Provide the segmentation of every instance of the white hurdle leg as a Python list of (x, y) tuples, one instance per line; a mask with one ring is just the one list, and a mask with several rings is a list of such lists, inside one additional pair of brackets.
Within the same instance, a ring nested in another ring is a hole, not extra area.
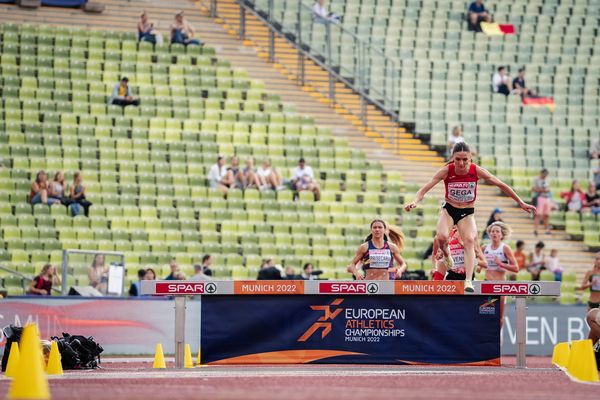
[(184, 368), (185, 334), (185, 324), (186, 302), (186, 296), (176, 296), (175, 299), (175, 368), (181, 369)]
[(516, 368), (521, 369), (526, 368), (526, 303), (526, 297), (522, 296), (516, 296), (516, 331), (517, 353)]

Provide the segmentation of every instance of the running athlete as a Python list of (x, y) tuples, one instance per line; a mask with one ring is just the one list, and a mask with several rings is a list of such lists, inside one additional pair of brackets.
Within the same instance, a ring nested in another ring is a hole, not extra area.
[(588, 302), (588, 310), (600, 307), (600, 252), (597, 252), (595, 258), (595, 263), (593, 268), (585, 274), (582, 285), (577, 289), (582, 290), (590, 289), (590, 296)]
[(511, 232), (509, 227), (505, 223), (497, 221), (492, 224), (485, 230), (492, 242), (482, 247), (483, 253), (487, 262), (486, 273), (486, 280), (505, 280), (506, 275), (506, 271), (518, 273), (518, 265), (510, 247), (502, 242), (509, 237)]
[[(386, 224), (383, 220), (377, 219), (371, 222), (371, 233), (367, 239), (358, 249), (351, 263), (348, 267), (348, 271), (352, 273), (357, 280), (390, 280), (390, 268), (393, 264), (393, 259), (398, 263), (398, 267), (394, 273), (401, 275), (407, 268), (406, 264), (400, 254), (399, 246), (389, 241), (385, 233), (388, 228)], [(366, 275), (364, 276), (358, 265), (361, 263)]]
[(535, 207), (526, 203), (515, 193), (513, 189), (486, 170), (472, 163), (470, 147), (464, 142), (455, 143), (452, 153), (452, 160), (435, 174), (431, 180), (418, 191), (413, 201), (404, 207), (407, 212), (417, 207), (427, 193), (442, 180), (445, 185), (445, 203), (441, 209), (437, 229), (436, 239), (438, 247), (443, 252), (447, 265), (452, 265), (452, 260), (449, 253), (448, 245), (449, 235), (453, 227), (456, 225), (462, 239), (465, 250), (465, 270), (467, 279), (465, 281), (465, 292), (474, 292), (472, 281), (472, 276), (475, 264), (475, 251), (477, 235), (477, 230), (474, 217), (474, 207), (476, 199), (478, 180), (482, 179), (498, 187), (503, 192), (515, 200), (524, 211), (535, 213)]
[[(442, 251), (439, 249), (434, 249), (435, 258), (433, 256), (435, 269), (433, 273), (433, 280), (465, 280), (466, 277), (464, 263), (464, 247), (461, 238), (455, 226), (450, 234), (449, 243), (450, 254), (452, 258), (452, 266), (449, 266), (445, 263)], [(486, 263), (485, 259), (479, 248), (475, 246), (475, 250), (478, 268), (485, 267)], [(436, 243), (434, 241), (434, 247), (436, 247)]]

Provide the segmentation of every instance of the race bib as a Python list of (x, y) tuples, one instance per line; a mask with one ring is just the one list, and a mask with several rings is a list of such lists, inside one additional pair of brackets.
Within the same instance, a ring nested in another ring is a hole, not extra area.
[(501, 269), (499, 265), (496, 264), (494, 260), (497, 255), (493, 253), (486, 253), (484, 255), (486, 259), (488, 267), (486, 268), (491, 271), (496, 271)]
[(370, 249), (369, 252), (369, 262), (370, 268), (389, 268), (390, 263), (391, 259), (391, 251), (388, 249)]
[(448, 199), (456, 202), (469, 203), (475, 201), (475, 196), (476, 182), (452, 182), (448, 184)]
[(600, 275), (594, 275), (592, 279), (591, 286), (591, 290), (594, 291), (600, 291)]

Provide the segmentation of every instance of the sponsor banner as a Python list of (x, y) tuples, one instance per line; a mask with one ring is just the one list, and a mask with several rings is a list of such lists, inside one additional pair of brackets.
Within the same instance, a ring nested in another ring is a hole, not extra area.
[[(587, 307), (583, 305), (527, 304), (526, 323), (525, 335), (526, 353), (530, 355), (551, 356), (555, 345), (561, 342), (586, 339), (589, 333), (589, 328), (586, 321)], [(514, 303), (510, 303), (505, 306), (505, 313), (502, 334), (502, 355), (516, 355), (516, 311)]]
[(146, 295), (159, 295), (164, 296), (187, 295), (209, 295), (232, 294), (234, 293), (233, 286), (233, 281), (177, 281), (173, 280), (165, 281), (147, 281), (143, 280), (141, 283), (141, 294)]
[[(156, 343), (162, 343), (165, 352), (173, 354), (174, 350), (174, 301), (166, 298), (126, 299), (92, 298), (77, 299), (34, 296), (10, 298), (0, 301), (0, 328), (11, 324), (22, 326), (30, 322), (38, 323), (41, 338), (49, 340), (51, 336), (61, 336), (63, 332), (86, 336), (93, 336), (105, 349), (101, 356), (118, 354), (139, 355), (153, 355)], [(199, 342), (200, 302), (193, 301), (187, 303), (186, 342), (190, 343), (193, 349), (197, 349)], [(0, 332), (0, 351), (7, 342)]]
[(379, 294), (380, 288), (380, 283), (376, 282), (355, 282), (351, 281), (345, 282), (326, 282), (319, 282), (319, 294)]
[(304, 294), (304, 281), (265, 281), (252, 280), (248, 281), (234, 281), (234, 294), (245, 295), (255, 295), (268, 294), (272, 295), (274, 294), (281, 295)]
[(477, 282), (475, 286), (478, 287), (481, 294), (503, 295), (510, 296), (556, 296), (560, 295), (560, 282), (517, 282), (493, 281), (491, 282)]
[(395, 294), (404, 295), (460, 295), (464, 294), (464, 281), (395, 281)]
[[(275, 302), (271, 296), (211, 296), (202, 298), (201, 319), (201, 342), (204, 362), (222, 364), (289, 363), (376, 363), (399, 364), (425, 363), (440, 364), (479, 364), (498, 365), (500, 354), (500, 310), (498, 298), (490, 296), (450, 296), (441, 301), (439, 296), (361, 296), (337, 294), (309, 296), (279, 296)], [(331, 290), (328, 285), (321, 290)]]

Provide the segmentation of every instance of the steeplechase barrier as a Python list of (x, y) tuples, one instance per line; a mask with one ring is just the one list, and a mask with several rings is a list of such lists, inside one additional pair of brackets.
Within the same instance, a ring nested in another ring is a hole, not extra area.
[(526, 298), (560, 295), (560, 282), (536, 282), (474, 281), (475, 293), (464, 293), (464, 281), (289, 281), (274, 281), (142, 281), (141, 290), (144, 295), (175, 297), (175, 367), (183, 368), (185, 340), (186, 296), (200, 296), (200, 342), (203, 363), (219, 364), (308, 363), (421, 364), (500, 365), (500, 343), (501, 299), (506, 296), (516, 296), (517, 368), (526, 368)]

